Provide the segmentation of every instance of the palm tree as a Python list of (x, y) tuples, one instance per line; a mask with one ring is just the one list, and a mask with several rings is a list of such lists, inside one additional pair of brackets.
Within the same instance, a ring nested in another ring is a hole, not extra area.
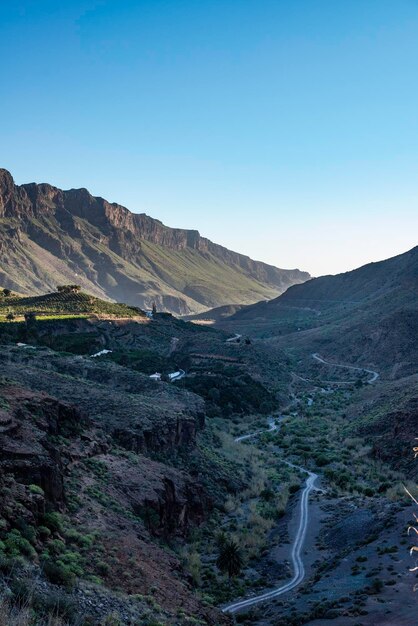
[(243, 566), (243, 560), (240, 548), (237, 542), (233, 540), (223, 539), (219, 544), (219, 555), (216, 562), (217, 567), (223, 572), (227, 572), (230, 579), (231, 578), (239, 574)]

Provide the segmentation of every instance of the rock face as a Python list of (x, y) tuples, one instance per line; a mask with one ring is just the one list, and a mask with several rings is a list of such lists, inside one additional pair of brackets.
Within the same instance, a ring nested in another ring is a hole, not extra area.
[[(57, 437), (74, 435), (88, 423), (85, 417), (72, 406), (58, 401), (45, 395), (10, 385), (1, 385), (0, 433), (0, 491), (2, 495), (0, 505), (0, 516), (13, 525), (17, 518), (22, 518), (33, 524), (44, 511), (46, 502), (61, 509), (65, 503), (64, 479), (65, 463), (60, 447), (55, 441)], [(33, 486), (43, 489), (39, 493)]]
[(124, 207), (90, 195), (86, 189), (61, 190), (48, 184), (35, 184), (15, 185), (9, 172), (0, 169), (0, 284), (21, 292), (39, 292), (48, 288), (55, 288), (57, 282), (77, 282), (92, 293), (147, 308), (155, 300), (161, 307), (176, 313), (193, 313), (212, 307), (236, 302), (245, 304), (277, 296), (293, 284), (308, 280), (309, 274), (297, 270), (284, 270), (256, 261), (215, 244), (200, 235), (198, 231), (168, 228), (159, 221), (144, 214), (134, 214)]
[(142, 517), (149, 532), (153, 535), (158, 536), (185, 535), (191, 526), (201, 524), (207, 517), (212, 505), (201, 486), (188, 475), (181, 471), (151, 460), (139, 455), (134, 464), (125, 459), (109, 454), (94, 457), (107, 468), (107, 487), (112, 494), (119, 492), (118, 499), (136, 514)]
[[(230, 624), (216, 609), (203, 606), (192, 593), (179, 560), (159, 546), (154, 537), (167, 540), (176, 536), (181, 540), (193, 526), (200, 524), (206, 519), (212, 505), (202, 486), (186, 472), (138, 454), (124, 452), (115, 446), (115, 440), (74, 406), (21, 386), (0, 381), (0, 541), (6, 540), (9, 551), (13, 540), (18, 541), (33, 562), (26, 575), (34, 575), (39, 594), (44, 593), (48, 586), (39, 567), (48, 547), (69, 545), (73, 557), (81, 558), (74, 543), (68, 544), (68, 530), (74, 532), (76, 527), (82, 529), (81, 537), (90, 531), (102, 547), (102, 559), (111, 554), (112, 567), (103, 564), (106, 578), (97, 616), (102, 618), (91, 623), (102, 623), (113, 607), (113, 588), (132, 594), (149, 594), (150, 587), (164, 612), (176, 614), (179, 605), (206, 624)], [(66, 520), (67, 532), (62, 525), (50, 531), (44, 525), (52, 510)], [(82, 580), (71, 603), (84, 611)], [(129, 607), (129, 598), (120, 593), (118, 609), (122, 615)], [(93, 556), (83, 565), (87, 570), (96, 567), (98, 559)], [(90, 591), (88, 607), (90, 616), (92, 595)], [(171, 620), (166, 623), (184, 623)]]

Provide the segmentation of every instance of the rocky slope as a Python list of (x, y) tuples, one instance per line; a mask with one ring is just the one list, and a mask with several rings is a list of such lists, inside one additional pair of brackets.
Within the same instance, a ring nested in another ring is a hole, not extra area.
[(418, 472), (417, 462), (412, 452), (412, 448), (415, 444), (417, 434), (418, 412), (418, 399), (417, 395), (418, 381), (418, 374), (388, 382), (375, 388), (366, 388), (361, 396), (361, 400), (350, 407), (347, 415), (352, 422), (352, 430), (358, 434), (365, 437), (372, 447), (372, 453), (374, 457), (405, 473), (411, 480), (416, 479)]
[[(202, 523), (210, 510), (210, 503), (202, 488), (185, 472), (152, 460), (140, 454), (125, 455), (95, 421), (90, 419), (73, 404), (63, 403), (45, 394), (8, 382), (0, 382), (0, 526), (0, 587), (5, 583), (2, 576), (11, 565), (14, 569), (7, 580), (13, 591), (18, 584), (31, 586), (26, 602), (35, 593), (38, 606), (59, 601), (64, 607), (71, 601), (75, 612), (88, 623), (100, 623), (115, 609), (120, 617), (130, 615), (125, 624), (147, 623), (146, 615), (164, 616), (164, 623), (184, 623), (174, 617), (180, 606), (186, 615), (198, 616), (207, 624), (223, 624), (223, 617), (213, 609), (205, 608), (192, 594), (178, 558), (162, 549), (152, 537), (172, 538), (186, 535), (190, 526)], [(96, 589), (98, 576), (101, 580), (102, 589)], [(75, 576), (81, 581), (74, 588)]]
[(317, 351), (343, 362), (370, 364), (393, 377), (401, 377), (415, 372), (418, 359), (417, 348), (413, 339), (418, 326), (418, 246), (406, 253), (378, 263), (372, 263), (353, 271), (333, 276), (326, 276), (308, 281), (302, 285), (296, 285), (274, 300), (245, 307), (227, 320), (226, 327), (237, 328), (237, 332), (245, 332), (246, 327), (258, 327), (264, 334), (269, 333), (280, 346), (288, 345), (308, 353)]
[(78, 283), (94, 295), (113, 299), (146, 308), (155, 300), (160, 308), (183, 314), (192, 313), (232, 302), (249, 303), (276, 296), (291, 285), (309, 279), (309, 274), (297, 270), (283, 270), (251, 259), (222, 247), (204, 238), (196, 231), (168, 228), (158, 221), (144, 214), (134, 214), (124, 207), (90, 195), (86, 189), (74, 189), (63, 191), (48, 184), (35, 184), (15, 185), (9, 172), (0, 168), (0, 284), (22, 293), (38, 293), (62, 283)]
[[(62, 307), (71, 305), (68, 299), (59, 300), (59, 312), (52, 316), (43, 297), (38, 297), (37, 317), (25, 321), (25, 299), (14, 322), (0, 321), (0, 598), (7, 593), (14, 603), (23, 587), (33, 600), (39, 617), (45, 607), (72, 605), (75, 618), (69, 624), (98, 624), (112, 623), (177, 626), (198, 623), (216, 626), (230, 623), (207, 595), (203, 602), (195, 587), (200, 585), (193, 539), (197, 532), (213, 543), (219, 530), (216, 520), (227, 499), (248, 487), (256, 470), (234, 455), (214, 425), (227, 406), (226, 419), (237, 421), (250, 410), (265, 416), (276, 403), (276, 396), (263, 384), (268, 363), (276, 385), (286, 380), (280, 353), (260, 358), (261, 347), (249, 344), (231, 346), (225, 333), (178, 320), (168, 314), (158, 314), (151, 318), (114, 315), (105, 316), (94, 298), (90, 305), (101, 313), (63, 318)], [(182, 366), (188, 369), (186, 378), (173, 384), (153, 381), (148, 377), (157, 365), (163, 373)], [(209, 569), (225, 585), (227, 581), (213, 562)], [(98, 358), (91, 358), (92, 351), (105, 348), (111, 351)], [(119, 616), (120, 622), (105, 622), (113, 614)], [(78, 295), (70, 301), (79, 307)]]
[(332, 276), (325, 276), (307, 281), (302, 285), (295, 285), (288, 289), (284, 294), (269, 302), (256, 304), (237, 312), (236, 319), (247, 319), (254, 318), (258, 315), (267, 318), (273, 318), (282, 307), (292, 307), (304, 309), (312, 309), (317, 312), (325, 313), (331, 311), (335, 314), (350, 310), (350, 314), (358, 309), (362, 311), (379, 308), (381, 313), (388, 313), (402, 306), (415, 306), (418, 300), (418, 246), (405, 253), (381, 262), (371, 263), (352, 271)]

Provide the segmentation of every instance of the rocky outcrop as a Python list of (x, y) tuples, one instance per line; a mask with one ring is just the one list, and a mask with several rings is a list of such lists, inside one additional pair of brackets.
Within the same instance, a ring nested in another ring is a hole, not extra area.
[(111, 454), (95, 455), (94, 460), (106, 467), (106, 484), (103, 488), (107, 491), (109, 497), (119, 502), (125, 507), (144, 520), (145, 527), (151, 534), (159, 536), (186, 535), (192, 526), (201, 524), (207, 517), (212, 507), (212, 503), (200, 484), (193, 479), (185, 472), (149, 459), (141, 455), (136, 456), (134, 463), (129, 460)]
[(25, 485), (35, 484), (42, 488), (47, 499), (57, 504), (64, 502), (63, 469), (63, 462), (59, 446), (55, 445), (54, 438), (76, 433), (87, 420), (73, 406), (62, 403), (52, 398), (17, 387), (1, 387), (1, 399), (4, 407), (0, 412), (0, 470), (2, 474), (13, 476), (16, 481)]

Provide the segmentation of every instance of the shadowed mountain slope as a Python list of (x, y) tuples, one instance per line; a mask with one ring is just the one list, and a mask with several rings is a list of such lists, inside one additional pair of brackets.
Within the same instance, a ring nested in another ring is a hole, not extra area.
[(418, 296), (418, 246), (405, 253), (381, 262), (371, 263), (352, 271), (332, 276), (325, 276), (309, 280), (302, 285), (296, 285), (291, 287), (282, 295), (268, 302), (256, 304), (236, 313), (236, 318), (253, 318), (260, 313), (265, 317), (274, 316), (277, 308), (285, 307), (310, 308), (322, 313), (331, 311), (336, 312), (349, 309), (354, 310), (359, 308), (363, 310), (369, 306), (374, 307), (378, 301), (383, 307), (382, 311), (389, 312), (400, 306), (416, 303)]
[(244, 308), (228, 319), (226, 326), (236, 328), (238, 332), (257, 327), (259, 333), (271, 332), (282, 346), (287, 345), (305, 350), (320, 351), (348, 362), (374, 363), (396, 377), (415, 372), (418, 364), (418, 352), (414, 340), (418, 327), (418, 246), (409, 251), (387, 260), (366, 265), (356, 270), (334, 276), (324, 276), (290, 288), (278, 298)]
[(9, 172), (0, 168), (0, 284), (22, 293), (40, 293), (61, 283), (77, 283), (96, 296), (109, 298), (148, 309), (154, 300), (159, 307), (180, 314), (194, 313), (232, 302), (247, 304), (273, 297), (284, 291), (291, 285), (309, 279), (309, 274), (296, 270), (282, 270), (231, 251), (204, 238), (196, 231), (169, 228), (147, 215), (131, 213), (128, 209), (99, 197), (94, 197), (85, 189), (61, 190), (48, 184), (35, 184), (15, 185)]

